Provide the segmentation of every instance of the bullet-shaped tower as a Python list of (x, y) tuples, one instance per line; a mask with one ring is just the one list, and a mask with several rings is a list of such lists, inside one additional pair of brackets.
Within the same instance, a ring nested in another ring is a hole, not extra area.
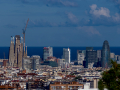
[(107, 68), (111, 66), (110, 61), (110, 49), (109, 44), (107, 40), (105, 40), (103, 44), (101, 56), (102, 56), (101, 65), (103, 68)]

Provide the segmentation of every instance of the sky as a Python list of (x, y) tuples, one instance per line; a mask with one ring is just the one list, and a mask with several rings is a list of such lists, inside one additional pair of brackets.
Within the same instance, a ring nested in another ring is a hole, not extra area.
[(120, 46), (120, 0), (0, 0), (0, 43), (1, 41), (0, 46), (10, 46), (11, 35), (12, 36), (18, 35), (22, 36), (22, 29), (24, 29), (27, 21), (29, 17), (29, 20), (28, 25), (26, 31), (26, 36), (25, 38), (27, 47), (28, 46), (35, 46), (39, 47), (44, 46), (70, 46), (68, 47), (74, 46), (78, 47), (85, 46), (102, 46), (104, 41), (104, 40), (108, 40), (110, 46)]

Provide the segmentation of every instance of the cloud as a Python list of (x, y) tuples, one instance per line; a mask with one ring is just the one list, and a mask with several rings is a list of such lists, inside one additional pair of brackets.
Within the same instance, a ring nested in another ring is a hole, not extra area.
[(78, 30), (82, 30), (83, 31), (89, 35), (91, 36), (94, 35), (99, 35), (100, 36), (101, 35), (99, 31), (98, 31), (94, 28), (91, 26), (82, 26), (84, 27), (79, 26), (78, 29)]
[(90, 9), (90, 14), (94, 15), (95, 17), (99, 17), (103, 15), (103, 16), (108, 17), (110, 17), (110, 13), (109, 9), (108, 9), (104, 7), (102, 7), (98, 8), (96, 4), (94, 4), (90, 6), (91, 10)]
[(73, 13), (69, 12), (66, 13), (69, 20), (73, 23), (78, 23), (78, 19)]
[(90, 17), (90, 19), (86, 20), (87, 19), (82, 19), (85, 21), (82, 21), (84, 25), (93, 26), (100, 26), (101, 25), (106, 26), (110, 26), (119, 25), (120, 23), (120, 14), (116, 13), (114, 15), (110, 15), (110, 10), (108, 8), (102, 7), (98, 8), (96, 4), (92, 4), (90, 7), (90, 11), (89, 9), (88, 14)]
[(75, 27), (80, 26), (101, 26), (99, 25), (108, 26), (112, 26), (119, 25), (120, 23), (120, 14), (116, 13), (115, 15), (110, 15), (110, 13), (109, 9), (108, 9), (104, 7), (102, 7), (98, 8), (96, 4), (94, 4), (90, 6), (90, 10), (87, 12), (90, 14), (87, 14), (91, 17), (89, 19), (83, 18), (81, 20), (76, 17), (76, 15), (75, 15), (71, 12), (66, 12), (67, 18), (68, 19), (64, 24), (64, 26), (71, 26)]
[(78, 5), (74, 2), (70, 0), (46, 0), (46, 5), (49, 6), (61, 6), (74, 7)]
[(74, 13), (68, 12), (66, 14), (65, 12), (67, 20), (63, 22), (55, 22), (49, 21), (51, 22), (44, 20), (33, 20), (35, 21), (30, 20), (28, 24), (28, 27), (72, 27), (87, 26), (101, 26), (99, 25), (106, 26), (112, 26), (119, 25), (120, 23), (120, 14), (117, 13), (113, 16), (108, 17), (103, 15), (99, 16), (101, 17), (96, 17), (92, 15), (89, 15), (92, 17), (90, 19), (82, 18), (81, 20), (76, 17), (76, 15), (72, 14)]
[(114, 17), (113, 15), (112, 18), (114, 21), (115, 22), (116, 22), (120, 23), (120, 14), (116, 13)]
[(104, 7), (99, 7), (101, 8), (97, 7), (97, 5), (96, 4), (92, 4), (90, 7), (90, 10), (87, 12), (90, 14), (87, 14), (91, 17), (89, 19), (83, 18), (81, 20), (77, 18), (77, 16), (71, 12), (65, 12), (64, 15), (66, 15), (66, 21), (62, 22), (56, 22), (58, 23), (54, 22), (50, 21), (51, 22), (44, 20), (37, 20), (31, 21), (28, 23), (28, 27), (72, 27), (87, 26), (101, 26), (99, 25), (106, 26), (112, 26), (119, 25), (120, 23), (120, 14), (116, 13), (115, 15), (110, 15), (110, 13), (109, 9), (108, 9)]

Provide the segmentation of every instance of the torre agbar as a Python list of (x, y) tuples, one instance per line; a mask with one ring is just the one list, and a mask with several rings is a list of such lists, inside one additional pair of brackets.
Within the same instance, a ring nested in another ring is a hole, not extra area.
[(107, 68), (110, 67), (110, 49), (109, 44), (107, 40), (105, 40), (103, 44), (101, 56), (102, 56), (101, 64), (103, 68)]

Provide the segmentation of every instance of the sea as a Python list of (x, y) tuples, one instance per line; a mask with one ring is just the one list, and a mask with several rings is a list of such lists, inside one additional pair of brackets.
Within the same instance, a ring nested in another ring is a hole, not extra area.
[[(28, 56), (37, 55), (39, 55), (42, 59), (43, 57), (43, 48), (45, 47), (27, 47), (27, 50)], [(71, 61), (73, 61), (77, 60), (77, 50), (86, 50), (86, 47), (69, 47), (71, 50)], [(53, 56), (57, 57), (58, 58), (62, 58), (63, 52), (63, 48), (69, 48), (67, 47), (53, 47)], [(3, 58), (8, 59), (9, 55), (9, 47), (0, 47), (0, 59), (5, 59)], [(110, 47), (110, 51), (113, 53), (115, 53), (115, 55), (120, 55), (120, 47)], [(94, 50), (100, 50), (103, 48), (101, 47), (93, 47)]]

